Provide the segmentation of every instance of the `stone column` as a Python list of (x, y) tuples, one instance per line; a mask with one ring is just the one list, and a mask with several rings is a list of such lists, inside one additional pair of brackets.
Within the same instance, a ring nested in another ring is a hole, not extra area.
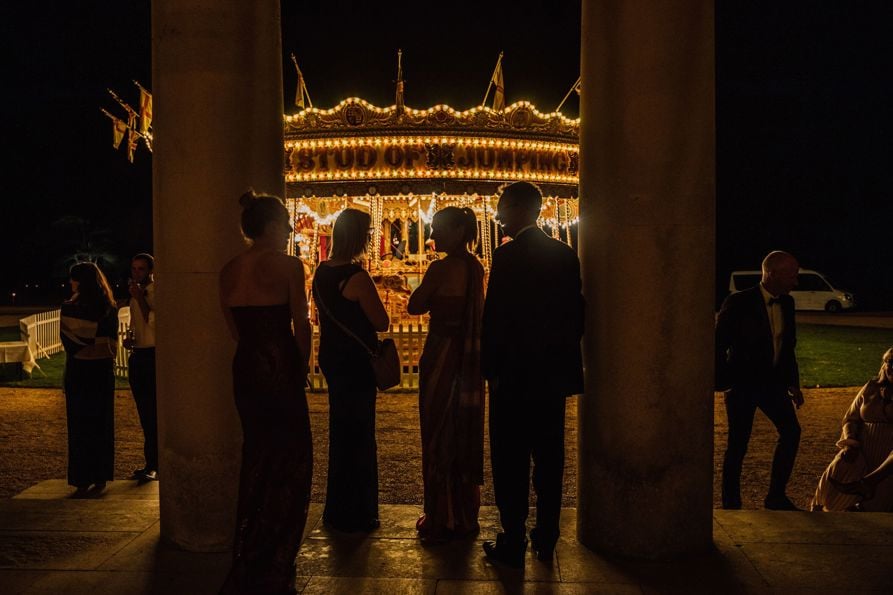
[(152, 82), (155, 107), (153, 169), (154, 245), (157, 262), (157, 359), (160, 466), (161, 531), (163, 538), (186, 549), (201, 551), (224, 550), (232, 545), (240, 456), (241, 432), (233, 401), (230, 365), (235, 346), (225, 326), (218, 301), (217, 280), (220, 267), (244, 246), (240, 234), (238, 197), (248, 188), (283, 196), (283, 110), (279, 0), (244, 2), (209, 0), (157, 0), (152, 3)]
[(714, 123), (714, 13), (712, 0), (588, 0), (582, 5), (581, 189), (580, 250), (587, 307), (585, 347), (586, 391), (579, 404), (578, 540), (592, 549), (643, 558), (665, 558), (708, 548), (711, 542), (712, 496), (715, 134)]

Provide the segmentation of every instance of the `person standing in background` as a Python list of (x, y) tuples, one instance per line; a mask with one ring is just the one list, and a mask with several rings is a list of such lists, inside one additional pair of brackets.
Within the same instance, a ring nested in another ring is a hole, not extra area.
[(801, 510), (785, 495), (786, 487), (792, 472), (799, 444), (801, 432), (794, 405), (798, 408), (804, 403), (800, 385), (796, 353), (795, 303), (789, 292), (797, 286), (799, 265), (793, 255), (782, 251), (772, 251), (762, 261), (762, 281), (756, 286), (730, 295), (725, 299), (717, 316), (715, 325), (716, 389), (725, 392), (729, 437), (722, 470), (722, 508), (727, 509), (741, 509), (740, 476), (751, 433), (755, 411), (760, 408), (776, 427), (778, 439), (772, 463), (769, 490), (764, 502), (765, 508), (772, 510)]
[(68, 434), (68, 483), (78, 489), (72, 496), (78, 498), (101, 492), (114, 475), (114, 359), (117, 351), (118, 331), (117, 310), (109, 284), (100, 269), (93, 262), (79, 262), (70, 269), (71, 298), (62, 304), (60, 316), (60, 336), (66, 355), (63, 385), (65, 396)]
[(155, 306), (154, 259), (150, 254), (140, 253), (133, 257), (131, 263), (131, 277), (129, 281), (130, 305), (130, 332), (124, 346), (132, 351), (128, 361), (128, 377), (144, 436), (144, 448), (145, 466), (133, 471), (132, 478), (142, 482), (157, 480), (158, 456), (155, 356)]

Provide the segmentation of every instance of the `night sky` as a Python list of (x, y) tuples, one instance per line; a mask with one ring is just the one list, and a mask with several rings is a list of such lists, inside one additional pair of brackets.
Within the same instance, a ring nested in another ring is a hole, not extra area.
[[(856, 293), (858, 303), (869, 309), (893, 309), (893, 277), (890, 273), (893, 174), (891, 145), (893, 93), (890, 2), (717, 2), (717, 298), (723, 296), (731, 269), (756, 268), (768, 249), (788, 249), (798, 256), (803, 266), (827, 272), (833, 282)], [(4, 3), (4, 82), (2, 127), (5, 193), (0, 204), (0, 304), (8, 304), (15, 286), (21, 303), (25, 284), (42, 283), (41, 291), (28, 290), (32, 299), (55, 300), (66, 270), (65, 257), (87, 241), (110, 261), (106, 271), (114, 281), (125, 277), (129, 255), (151, 248), (151, 155), (141, 146), (131, 166), (123, 149), (111, 149), (111, 123), (99, 107), (124, 117), (105, 89), (112, 88), (136, 108), (139, 97), (133, 78), (151, 89), (149, 1), (54, 3)], [(296, 53), (315, 107), (330, 107), (348, 96), (360, 96), (381, 107), (393, 104), (397, 49), (402, 47), (407, 105), (421, 109), (443, 102), (461, 110), (480, 104), (499, 52), (503, 50), (507, 104), (524, 98), (551, 112), (579, 75), (580, 0), (431, 3), (385, 3), (336, 0), (317, 2), (283, 0), (283, 62), (286, 111), (294, 111), (295, 74), (287, 54)], [(576, 118), (579, 104), (573, 96), (562, 111)], [(43, 292), (51, 281), (57, 294)]]

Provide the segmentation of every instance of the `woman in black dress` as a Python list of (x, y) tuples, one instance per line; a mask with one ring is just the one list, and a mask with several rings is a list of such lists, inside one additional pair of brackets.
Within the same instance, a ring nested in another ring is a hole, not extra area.
[(85, 496), (92, 485), (95, 492), (101, 491), (114, 476), (114, 360), (117, 349), (118, 319), (114, 299), (107, 280), (99, 268), (94, 263), (84, 262), (73, 266), (70, 271), (70, 280), (73, 296), (61, 306), (61, 340), (66, 353), (64, 379), (68, 432), (68, 482), (77, 488), (75, 497)]
[[(371, 531), (378, 527), (378, 493), (377, 450), (375, 436), (375, 405), (377, 390), (368, 350), (375, 348), (377, 341), (376, 331), (388, 330), (389, 319), (372, 279), (358, 262), (364, 256), (369, 239), (371, 219), (367, 213), (354, 209), (345, 209), (336, 219), (333, 229), (333, 244), (329, 260), (320, 263), (314, 277), (313, 292), (320, 323), (319, 364), (328, 384), (329, 398), (329, 452), (326, 499), (323, 520), (329, 527), (348, 532)], [(356, 337), (350, 336), (342, 327), (349, 329)]]
[(220, 274), (220, 298), (227, 324), (238, 345), (232, 366), (235, 401), (243, 431), (243, 441), (233, 565), (221, 592), (263, 594), (294, 593), (295, 563), (308, 513), (312, 473), (312, 444), (305, 388), (311, 337), (302, 261), (284, 253), (292, 230), (287, 210), (279, 198), (249, 192), (242, 196), (242, 230), (250, 247), (226, 264)]

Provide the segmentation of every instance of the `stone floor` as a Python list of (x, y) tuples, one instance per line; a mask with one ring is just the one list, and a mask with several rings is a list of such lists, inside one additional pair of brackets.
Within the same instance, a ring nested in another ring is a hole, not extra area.
[[(522, 573), (491, 565), (482, 557), (480, 542), (470, 539), (441, 546), (423, 547), (415, 537), (414, 523), (421, 510), (412, 505), (383, 505), (381, 529), (366, 537), (329, 533), (320, 522), (321, 506), (313, 505), (298, 563), (299, 593), (380, 593), (390, 595), (425, 593), (630, 593), (681, 592), (890, 593), (893, 588), (893, 514), (832, 514), (755, 511), (714, 511), (714, 550), (708, 554), (672, 562), (631, 561), (593, 553), (574, 540), (575, 509), (563, 511), (564, 533), (553, 566), (547, 566), (530, 556)], [(191, 554), (161, 544), (159, 535), (157, 482), (141, 486), (131, 481), (114, 481), (99, 499), (68, 499), (72, 490), (61, 480), (44, 481), (11, 499), (0, 500), (0, 594), (28, 594), (173, 594), (215, 594), (228, 567), (228, 554)], [(480, 539), (494, 534), (498, 515), (492, 506), (482, 509)]]

